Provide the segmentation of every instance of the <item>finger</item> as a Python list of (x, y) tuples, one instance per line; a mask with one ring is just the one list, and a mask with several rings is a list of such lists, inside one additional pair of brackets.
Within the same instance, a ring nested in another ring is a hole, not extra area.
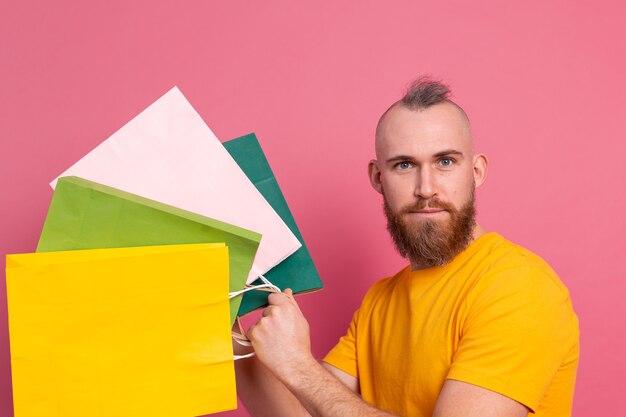
[(253, 343), (254, 335), (253, 333), (256, 326), (256, 324), (250, 327), (246, 333), (246, 337)]
[(287, 297), (297, 308), (300, 312), (301, 312), (300, 308), (293, 294), (293, 291), (289, 288), (288, 288), (284, 290), (283, 294), (287, 296)]
[(270, 305), (268, 306), (263, 310), (262, 315), (263, 317), (267, 317), (270, 313), (270, 310), (272, 306)]
[(288, 288), (284, 290), (282, 294), (287, 298), (293, 303), (297, 306), (297, 303), (293, 295), (293, 291), (289, 288)]
[(286, 298), (284, 293), (271, 293), (268, 297), (268, 303), (271, 305), (279, 305), (288, 302), (288, 298), (287, 296)]

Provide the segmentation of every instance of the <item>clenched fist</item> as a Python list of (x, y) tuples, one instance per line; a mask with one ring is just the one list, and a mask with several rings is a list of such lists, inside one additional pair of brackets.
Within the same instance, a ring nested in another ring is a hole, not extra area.
[(283, 293), (273, 293), (268, 297), (269, 306), (265, 308), (259, 321), (248, 330), (247, 336), (252, 343), (258, 359), (274, 373), (279, 379), (284, 380), (295, 374), (299, 369), (315, 360), (312, 355), (310, 348), (310, 337), (309, 326), (297, 304), (290, 289), (286, 289)]

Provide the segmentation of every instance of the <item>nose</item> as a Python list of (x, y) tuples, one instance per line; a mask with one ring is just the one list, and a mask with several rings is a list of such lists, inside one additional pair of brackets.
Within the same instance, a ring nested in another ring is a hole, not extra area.
[(424, 199), (429, 199), (437, 195), (437, 188), (435, 175), (427, 165), (422, 166), (417, 175), (414, 193), (415, 196)]

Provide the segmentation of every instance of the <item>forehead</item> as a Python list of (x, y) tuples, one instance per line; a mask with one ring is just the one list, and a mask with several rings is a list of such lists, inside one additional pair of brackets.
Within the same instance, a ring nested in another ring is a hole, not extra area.
[(472, 141), (470, 125), (465, 115), (453, 103), (443, 102), (424, 109), (412, 110), (402, 105), (397, 105), (390, 109), (381, 122), (376, 136), (376, 152), (378, 160), (384, 160), (399, 155), (410, 155), (417, 158), (426, 158), (444, 150), (458, 150), (468, 157), (472, 152)]

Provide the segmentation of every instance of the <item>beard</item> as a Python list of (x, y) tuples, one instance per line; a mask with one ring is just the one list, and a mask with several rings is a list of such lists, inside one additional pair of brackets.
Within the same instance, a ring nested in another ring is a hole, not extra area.
[[(413, 205), (404, 207), (396, 212), (391, 211), (383, 191), (384, 203), (384, 209), (387, 220), (387, 228), (400, 255), (408, 259), (417, 266), (430, 267), (444, 265), (452, 260), (470, 244), (473, 238), (473, 231), (476, 224), (475, 218), (474, 189), (473, 185), (469, 199), (459, 210), (448, 203), (435, 199), (424, 200), (420, 199)], [(448, 214), (450, 219), (444, 221), (427, 219), (411, 222), (407, 221), (408, 213), (428, 208), (444, 209)]]

